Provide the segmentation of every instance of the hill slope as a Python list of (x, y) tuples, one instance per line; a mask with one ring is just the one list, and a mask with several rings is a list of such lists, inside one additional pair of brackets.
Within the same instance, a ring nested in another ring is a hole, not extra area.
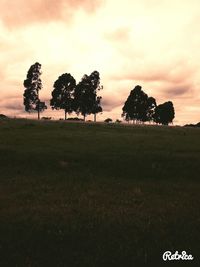
[(199, 252), (200, 234), (199, 230), (200, 214), (199, 208), (200, 204), (199, 194), (200, 186), (199, 174), (200, 170), (200, 129), (168, 127), (111, 125), (57, 122), (42, 122), (23, 120), (0, 121), (0, 194), (1, 200), (0, 219), (0, 266), (130, 266), (162, 262), (162, 255), (166, 250), (179, 251), (185, 250), (197, 258)]

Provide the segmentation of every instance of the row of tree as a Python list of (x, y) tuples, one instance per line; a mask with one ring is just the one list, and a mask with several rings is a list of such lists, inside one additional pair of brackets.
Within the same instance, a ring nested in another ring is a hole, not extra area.
[[(63, 74), (55, 81), (53, 86), (52, 97), (50, 100), (50, 106), (54, 109), (58, 110), (60, 109), (64, 110), (65, 115), (65, 119), (67, 119), (67, 114), (74, 112), (78, 115), (83, 115), (85, 121), (86, 116), (92, 114), (94, 115), (94, 121), (96, 121), (96, 114), (102, 111), (101, 103), (102, 97), (97, 95), (98, 91), (104, 88), (100, 84), (100, 76), (98, 71), (94, 71), (89, 75), (84, 75), (80, 82), (76, 85), (76, 81), (72, 75), (68, 73)], [(149, 96), (143, 91), (141, 86), (137, 85), (130, 93), (122, 109), (123, 111), (122, 116), (126, 121), (147, 122), (154, 122), (167, 125), (173, 121), (175, 114), (173, 104), (170, 100), (157, 106), (155, 98)], [(39, 92), (42, 88), (42, 82), (40, 77), (42, 73), (41, 70), (41, 64), (37, 62), (32, 65), (28, 71), (26, 79), (24, 82), (25, 91), (24, 92), (24, 100), (25, 110), (28, 112), (37, 111), (39, 120), (40, 117), (40, 112), (48, 108), (47, 107), (44, 101), (40, 101)]]
[[(102, 112), (101, 101), (102, 97), (97, 95), (97, 92), (103, 88), (100, 84), (100, 77), (99, 72), (95, 71), (88, 75), (84, 75), (80, 82), (76, 85), (76, 81), (72, 75), (68, 73), (63, 74), (55, 81), (53, 86), (52, 97), (50, 101), (50, 106), (54, 109), (58, 110), (60, 109), (64, 110), (65, 115), (65, 119), (67, 119), (67, 114), (74, 112), (78, 115), (82, 114), (85, 120), (86, 116), (92, 114), (94, 115), (94, 121), (96, 121), (96, 113)], [(44, 111), (47, 107), (45, 103), (41, 101), (39, 96), (39, 92), (42, 88), (42, 82), (40, 77), (42, 73), (41, 70), (41, 64), (37, 62), (32, 65), (28, 71), (26, 79), (24, 82), (25, 91), (24, 92), (24, 105), (27, 112), (37, 111), (38, 115), (38, 119), (40, 119), (40, 112)]]
[(164, 103), (159, 105), (156, 104), (156, 100), (152, 97), (148, 97), (148, 95), (143, 91), (141, 86), (137, 85), (130, 93), (122, 109), (123, 111), (122, 116), (125, 120), (129, 121), (144, 122), (155, 122), (160, 124), (167, 125), (172, 122), (175, 116), (175, 112), (174, 110), (173, 103), (170, 101)]

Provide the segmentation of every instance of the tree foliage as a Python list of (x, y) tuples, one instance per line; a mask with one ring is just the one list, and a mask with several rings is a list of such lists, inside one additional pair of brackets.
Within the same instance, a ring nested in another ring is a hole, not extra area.
[(148, 97), (148, 95), (143, 91), (141, 86), (137, 85), (133, 90), (131, 90), (130, 94), (127, 99), (122, 109), (123, 111), (122, 115), (125, 119), (126, 120), (132, 120), (144, 122), (153, 120), (153, 114), (156, 106), (156, 102), (154, 98), (152, 97)]
[(99, 72), (95, 71), (94, 70), (89, 76), (85, 74), (82, 79), (77, 85), (75, 89), (74, 96), (74, 110), (77, 114), (81, 113), (84, 117), (84, 120), (87, 115), (94, 114), (95, 119), (96, 118), (96, 114), (100, 112), (102, 112), (101, 101), (101, 96), (97, 96), (97, 92), (102, 89), (102, 86), (100, 86), (100, 79)]
[(68, 73), (66, 73), (59, 76), (59, 78), (55, 81), (54, 85), (54, 89), (52, 92), (52, 98), (50, 101), (50, 105), (51, 105), (53, 109), (63, 109), (65, 112), (65, 120), (66, 118), (66, 114), (69, 113), (69, 114), (73, 112), (74, 108), (74, 91), (76, 86), (76, 82), (72, 75)]
[(104, 88), (100, 84), (100, 75), (98, 71), (95, 71), (91, 73), (90, 76), (91, 85), (93, 97), (93, 103), (91, 111), (92, 115), (93, 113), (96, 121), (96, 114), (100, 112), (102, 112), (101, 101), (102, 97), (101, 96), (97, 96), (97, 92)]
[(166, 102), (157, 106), (155, 110), (154, 119), (155, 122), (158, 123), (165, 125), (167, 125), (172, 122), (175, 116), (175, 112), (173, 104), (171, 101), (167, 101), (169, 102)]
[[(98, 71), (94, 71), (89, 75), (84, 75), (79, 83), (76, 86), (76, 81), (70, 73), (65, 73), (58, 77), (53, 86), (52, 96), (50, 103), (52, 109), (63, 109), (65, 113), (65, 119), (67, 119), (67, 113), (70, 114), (75, 111), (77, 115), (82, 114), (85, 120), (86, 116), (92, 114), (94, 115), (94, 121), (96, 121), (96, 114), (102, 111), (101, 103), (102, 97), (98, 95), (98, 91), (104, 88), (100, 84), (100, 76)], [(149, 122), (153, 121), (160, 124), (167, 125), (173, 121), (175, 114), (173, 103), (170, 101), (164, 103), (157, 106), (155, 98), (149, 96), (143, 91), (141, 86), (137, 85), (130, 93), (122, 109), (123, 110), (122, 117), (129, 122), (130, 120), (138, 122)], [(24, 104), (26, 112), (37, 111), (38, 113), (38, 120), (40, 116), (40, 112), (47, 108), (44, 102), (40, 101), (39, 92), (42, 87), (42, 82), (40, 78), (41, 74), (41, 64), (37, 62), (32, 65), (28, 71), (26, 79), (24, 83), (25, 90), (23, 95), (24, 99)]]
[(148, 97), (147, 102), (148, 102), (147, 104), (147, 108), (146, 112), (147, 120), (148, 121), (150, 122), (154, 120), (154, 115), (157, 104), (156, 103), (156, 99), (152, 97)]
[(41, 102), (39, 96), (39, 92), (42, 88), (42, 82), (40, 78), (41, 74), (41, 64), (37, 62), (35, 64), (31, 65), (31, 66), (28, 71), (26, 79), (23, 83), (25, 88), (23, 96), (24, 97), (24, 101), (25, 111), (30, 112), (37, 111), (38, 113), (38, 120), (40, 117), (40, 112), (47, 108), (47, 107), (45, 104), (45, 102)]
[(104, 120), (104, 122), (109, 123), (113, 122), (112, 121), (112, 119), (110, 118), (108, 118)]

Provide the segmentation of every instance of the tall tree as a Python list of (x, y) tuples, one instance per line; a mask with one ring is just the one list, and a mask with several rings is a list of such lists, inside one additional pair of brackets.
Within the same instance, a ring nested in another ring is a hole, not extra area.
[(73, 112), (74, 106), (74, 96), (73, 98), (75, 88), (76, 86), (76, 82), (72, 75), (68, 73), (65, 73), (58, 77), (54, 84), (54, 89), (52, 92), (52, 98), (50, 101), (50, 105), (51, 105), (53, 109), (63, 109), (65, 113), (65, 121), (67, 118), (67, 113), (69, 114)]
[(147, 120), (147, 115), (148, 99), (148, 95), (143, 92), (141, 86), (137, 85), (133, 90), (131, 90), (130, 94), (127, 99), (122, 109), (123, 111), (122, 115), (125, 119), (126, 120), (132, 120), (141, 121), (143, 122)]
[(100, 85), (100, 75), (98, 71), (95, 71), (91, 73), (89, 77), (90, 77), (91, 87), (91, 93), (93, 96), (93, 103), (91, 111), (92, 114), (94, 114), (94, 120), (96, 123), (96, 114), (100, 112), (102, 112), (101, 102), (102, 98), (101, 96), (97, 96), (97, 92), (103, 89), (103, 86)]
[(152, 122), (154, 119), (155, 110), (157, 105), (156, 102), (155, 98), (151, 97), (148, 97), (147, 102), (148, 102), (147, 109), (147, 121)]
[(41, 102), (39, 96), (39, 92), (42, 88), (42, 82), (40, 78), (41, 74), (41, 64), (37, 62), (35, 64), (31, 65), (31, 66), (28, 71), (26, 80), (24, 80), (24, 84), (23, 82), (25, 88), (23, 96), (24, 97), (24, 101), (25, 111), (30, 112), (32, 112), (37, 111), (38, 115), (38, 119), (40, 119), (40, 112), (44, 111), (47, 107), (45, 104), (45, 102)]
[(155, 122), (158, 123), (165, 125), (167, 125), (172, 122), (175, 116), (175, 112), (173, 104), (171, 101), (167, 101), (169, 102), (166, 102), (157, 106), (155, 110), (154, 119)]
[(102, 97), (100, 96), (95, 96), (95, 99), (92, 111), (92, 114), (94, 114), (94, 122), (96, 122), (96, 117), (97, 113), (98, 113), (102, 112), (101, 101)]
[(151, 121), (153, 120), (153, 115), (155, 111), (156, 106), (156, 102), (155, 98), (151, 97), (147, 97), (149, 96), (143, 91), (141, 86), (137, 85), (130, 93), (122, 109), (123, 110), (122, 117), (124, 117), (126, 121), (133, 120), (142, 122)]
[(78, 114), (82, 114), (84, 118), (84, 122), (85, 121), (86, 115), (89, 114), (90, 114), (91, 106), (91, 102), (89, 96), (91, 95), (89, 94), (90, 88), (89, 77), (88, 75), (84, 75), (80, 82), (77, 84), (75, 89), (74, 96), (74, 111)]
[(100, 79), (99, 72), (95, 71), (94, 70), (89, 76), (85, 74), (82, 79), (77, 85), (74, 94), (74, 109), (78, 115), (80, 112), (84, 117), (84, 122), (87, 115), (94, 114), (94, 121), (96, 121), (96, 114), (100, 112), (102, 112), (101, 101), (102, 98), (99, 96), (97, 96), (97, 91), (101, 90), (103, 88), (100, 84)]

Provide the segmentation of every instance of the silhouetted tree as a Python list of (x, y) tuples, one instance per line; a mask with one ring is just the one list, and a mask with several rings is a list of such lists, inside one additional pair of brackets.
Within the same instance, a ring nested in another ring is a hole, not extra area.
[(122, 117), (124, 117), (126, 121), (132, 120), (144, 122), (153, 120), (153, 115), (155, 111), (156, 105), (156, 100), (152, 97), (148, 97), (148, 95), (143, 91), (141, 86), (137, 85), (133, 90), (131, 90), (130, 94), (127, 99), (122, 109), (123, 110)]
[(84, 122), (85, 120), (86, 115), (90, 113), (90, 109), (91, 109), (90, 105), (91, 105), (89, 97), (89, 88), (90, 84), (89, 83), (89, 79), (88, 75), (84, 75), (82, 79), (76, 86), (74, 94), (74, 110), (77, 114), (77, 116), (80, 112), (84, 117)]
[(133, 90), (131, 90), (130, 94), (127, 99), (122, 109), (123, 111), (122, 115), (127, 121), (132, 120), (140, 121), (144, 122), (148, 120), (147, 114), (148, 106), (148, 95), (143, 92), (141, 86), (137, 85)]
[(93, 95), (93, 103), (91, 113), (94, 114), (94, 120), (96, 123), (96, 114), (102, 112), (101, 101), (102, 97), (101, 96), (97, 96), (97, 92), (104, 88), (100, 84), (100, 75), (98, 71), (95, 71), (91, 73), (89, 77), (90, 78), (91, 86), (91, 95)]
[(122, 109), (123, 112), (122, 115), (127, 121), (137, 119), (136, 101), (136, 94), (137, 96), (136, 92), (141, 90), (141, 86), (137, 85), (133, 90), (132, 89)]
[(74, 96), (74, 110), (77, 114), (81, 113), (84, 117), (84, 122), (86, 116), (92, 114), (94, 114), (94, 121), (96, 121), (96, 114), (100, 112), (102, 112), (101, 101), (102, 98), (99, 96), (97, 96), (97, 91), (101, 90), (103, 86), (100, 86), (100, 79), (99, 72), (95, 71), (88, 76), (89, 75), (84, 75), (82, 79), (77, 85), (75, 89)]
[(69, 73), (65, 73), (60, 76), (59, 77), (55, 82), (54, 85), (54, 89), (52, 92), (52, 99), (50, 100), (50, 104), (52, 107), (52, 109), (63, 109), (65, 112), (65, 121), (67, 118), (67, 113), (72, 113), (74, 108), (74, 97), (73, 99), (74, 91), (76, 86), (76, 82), (74, 78)]
[(0, 119), (7, 119), (8, 117), (6, 115), (2, 114), (0, 114)]
[(155, 98), (151, 97), (148, 97), (147, 102), (147, 121), (151, 122), (152, 121), (154, 120), (154, 116), (156, 107), (157, 106)]
[(94, 114), (94, 122), (96, 122), (96, 114), (100, 113), (101, 111), (102, 113), (101, 101), (102, 97), (100, 96), (95, 95), (94, 103), (92, 111), (92, 114)]
[(110, 118), (108, 118), (104, 120), (104, 122), (109, 123), (113, 122), (112, 121), (112, 119)]
[(155, 122), (158, 123), (165, 125), (167, 125), (172, 122), (175, 116), (175, 112), (174, 110), (173, 103), (171, 101), (167, 101), (169, 102), (166, 102), (157, 106), (155, 110), (154, 119)]
[(41, 90), (42, 86), (42, 82), (40, 78), (41, 74), (41, 64), (37, 62), (31, 66), (28, 71), (26, 80), (24, 80), (24, 87), (26, 88), (23, 95), (24, 99), (24, 103), (25, 109), (27, 112), (37, 111), (38, 113), (38, 119), (40, 119), (40, 112), (47, 108), (47, 107), (45, 104), (45, 102), (41, 102), (39, 96), (39, 91)]

